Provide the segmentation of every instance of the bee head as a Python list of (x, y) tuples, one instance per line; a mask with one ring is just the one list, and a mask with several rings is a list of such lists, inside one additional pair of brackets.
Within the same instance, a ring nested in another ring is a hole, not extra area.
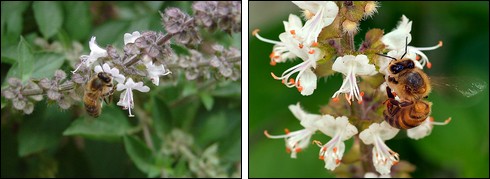
[(112, 78), (111, 74), (104, 72), (100, 72), (97, 74), (98, 78), (107, 83), (110, 83), (112, 79)]

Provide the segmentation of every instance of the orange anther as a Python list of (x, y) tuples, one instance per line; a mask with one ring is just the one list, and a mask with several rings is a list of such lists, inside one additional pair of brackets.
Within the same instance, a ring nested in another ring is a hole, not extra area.
[(363, 101), (362, 100), (358, 100), (358, 104), (362, 104)]
[(260, 30), (259, 29), (255, 29), (254, 31), (253, 29), (252, 35), (255, 36)]
[(282, 83), (285, 84), (285, 80), (283, 79), (282, 78)]
[(276, 61), (271, 59), (270, 64), (271, 66), (275, 66), (276, 65)]
[(416, 60), (419, 61), (421, 57), (418, 55), (416, 55)]
[(316, 51), (312, 49), (307, 53), (312, 54), (316, 53), (314, 52)]
[(289, 153), (291, 153), (291, 149), (290, 148), (286, 148), (286, 152)]
[(295, 30), (290, 30), (290, 33), (293, 35), (295, 35)]
[(335, 102), (338, 102), (340, 100), (338, 99), (340, 98), (337, 97), (333, 98), (334, 103)]
[(438, 46), (441, 47), (443, 46), (443, 42), (441, 41), (439, 41)]
[(276, 55), (275, 54), (275, 53), (276, 52), (271, 52), (269, 56), (272, 60)]
[(300, 50), (301, 49), (305, 46), (301, 43), (299, 45)]
[(290, 133), (289, 129), (285, 128), (284, 130), (286, 134), (289, 134)]
[(451, 121), (451, 117), (450, 117), (443, 122), (446, 123), (446, 124), (450, 122)]
[(324, 160), (324, 156), (322, 155), (323, 156), (319, 156), (320, 161), (321, 160)]
[(340, 164), (341, 161), (338, 159), (335, 160), (335, 161), (337, 165)]
[(360, 96), (363, 97), (364, 96), (364, 92), (360, 92)]
[(313, 42), (312, 45), (312, 47), (317, 47), (318, 45), (318, 43), (317, 42)]
[(289, 81), (290, 84), (295, 84), (295, 80), (292, 78), (290, 78)]
[(337, 151), (337, 147), (334, 147), (333, 150), (334, 153), (338, 152)]
[(434, 122), (434, 118), (432, 117), (433, 116), (429, 117), (429, 120), (432, 122)]
[(300, 148), (296, 148), (295, 151), (297, 153), (301, 152), (303, 150)]
[(393, 165), (397, 165), (399, 162), (397, 161), (393, 161)]
[(323, 147), (322, 150), (323, 151), (325, 152), (327, 149), (327, 147)]
[(303, 88), (302, 86), (298, 86), (297, 88), (299, 92), (302, 92)]
[(427, 62), (427, 65), (426, 63), (427, 68), (431, 69), (430, 68), (432, 67), (432, 63), (431, 62)]

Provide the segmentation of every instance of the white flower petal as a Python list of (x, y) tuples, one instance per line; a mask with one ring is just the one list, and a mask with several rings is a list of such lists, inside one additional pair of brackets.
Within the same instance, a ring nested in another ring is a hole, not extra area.
[(99, 73), (104, 71), (103, 70), (101, 66), (100, 65), (96, 65), (94, 69), (95, 73)]
[(134, 31), (132, 34), (126, 33), (124, 35), (124, 44), (127, 45), (129, 43), (134, 43), (137, 38), (141, 37), (141, 35), (138, 31)]
[(300, 90), (302, 95), (307, 96), (312, 94), (317, 87), (317, 77), (315, 73), (310, 69), (307, 69), (299, 79), (301, 90)]

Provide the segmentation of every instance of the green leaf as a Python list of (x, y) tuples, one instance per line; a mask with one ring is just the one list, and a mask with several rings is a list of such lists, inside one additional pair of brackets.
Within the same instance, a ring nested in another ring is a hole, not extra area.
[(41, 32), (45, 38), (49, 38), (57, 33), (60, 29), (63, 22), (63, 18), (62, 9), (58, 2), (52, 1), (37, 1), (33, 3), (33, 9), (36, 21), (38, 25)]
[(122, 136), (126, 135), (132, 129), (129, 123), (127, 118), (121, 109), (108, 106), (103, 107), (101, 115), (95, 119), (91, 117), (85, 118), (80, 118), (76, 120), (64, 131), (63, 135), (69, 136), (70, 135), (81, 135), (87, 137), (93, 138), (112, 139), (117, 139)]
[(94, 34), (97, 38), (97, 42), (98, 44), (101, 48), (105, 48), (108, 44), (114, 43), (114, 41), (121, 39), (123, 39), (123, 37), (128, 25), (128, 22), (124, 21), (110, 21), (100, 26), (95, 29)]
[(189, 168), (188, 170), (186, 159), (182, 157), (182, 158), (179, 159), (174, 169), (174, 173), (175, 177), (184, 177), (188, 172), (189, 174)]
[(200, 96), (202, 102), (207, 110), (210, 111), (212, 108), (214, 103), (214, 99), (210, 94), (206, 92), (201, 92), (199, 96)]
[(241, 97), (241, 84), (236, 82), (222, 82), (224, 83), (220, 83), (215, 90), (211, 91), (211, 95), (215, 96), (224, 97)]
[(20, 74), (18, 68), (18, 63), (14, 63), (12, 67), (11, 67), (7, 73), (6, 78), (5, 76), (5, 80), (3, 80), (1, 88), (3, 89), (8, 86), (8, 82), (7, 84), (8, 79), (12, 77), (16, 77), (20, 76)]
[(197, 88), (195, 84), (196, 83), (186, 83), (185, 85), (184, 83), (184, 87), (182, 93), (182, 97), (183, 97), (195, 94), (197, 93)]
[(19, 144), (19, 156), (23, 157), (24, 156), (57, 146), (62, 136), (62, 131), (68, 126), (70, 119), (69, 115), (63, 112), (61, 112), (59, 108), (55, 106), (47, 107), (46, 110), (36, 109), (33, 114), (28, 117), (25, 122), (21, 126), (18, 138)]
[(66, 14), (66, 19), (64, 23), (64, 27), (71, 38), (82, 41), (90, 35), (90, 31), (92, 27), (91, 20), (91, 15), (89, 9), (89, 2), (75, 1), (69, 1), (63, 3)]
[(14, 64), (16, 62), (17, 54), (17, 49), (16, 51), (17, 45), (9, 45), (11, 46), (2, 47), (1, 52), (1, 58), (2, 56), (1, 62), (3, 63)]
[(165, 1), (146, 1), (142, 2), (146, 5), (146, 7), (151, 9), (151, 12), (155, 12), (160, 9), (160, 8), (164, 2)]
[(40, 53), (35, 55), (37, 60), (36, 61), (34, 65), (34, 70), (31, 77), (39, 79), (44, 78), (48, 78), (52, 77), (55, 71), (61, 67), (64, 61), (64, 57), (62, 55), (54, 53)]
[(151, 16), (147, 16), (147, 17), (136, 18), (135, 20), (132, 20), (127, 30), (127, 33), (132, 33), (134, 31), (138, 31), (142, 32), (144, 30), (148, 29), (151, 18)]
[(227, 128), (228, 122), (228, 121), (224, 112), (220, 111), (221, 112), (214, 113), (205, 120), (204, 124), (200, 128), (199, 132), (197, 136), (198, 141), (203, 145), (207, 145), (213, 141), (217, 140), (222, 137), (224, 137), (227, 132), (225, 129)]
[(131, 159), (135, 164), (139, 170), (145, 173), (150, 177), (154, 177), (158, 176), (161, 170), (161, 168), (155, 165), (156, 161), (156, 159), (152, 152), (142, 141), (137, 138), (133, 136), (124, 136), (124, 145), (127, 153)]
[(152, 107), (153, 127), (154, 127), (156, 132), (159, 136), (169, 132), (171, 130), (172, 126), (172, 119), (171, 112), (168, 107), (166, 103), (162, 100), (161, 100), (156, 97), (153, 97), (151, 103), (152, 101)]
[(182, 129), (186, 131), (190, 128), (196, 117), (198, 109), (199, 109), (200, 105), (200, 103), (187, 103), (186, 105), (182, 105), (178, 107), (172, 109), (172, 115), (175, 123), (179, 123), (181, 125), (174, 125), (174, 127), (177, 126), (181, 126)]
[[(33, 55), (31, 49), (29, 45), (21, 35), (21, 38), (17, 49), (18, 59), (18, 71), (20, 76), (18, 76), (22, 81), (23, 82), (27, 81), (30, 77), (32, 73), (33, 69), (34, 60)], [(16, 69), (12, 69), (10, 70), (14, 70)]]
[(1, 10), (1, 23), (2, 45), (2, 56), (3, 54), (3, 48), (8, 45), (14, 45), (18, 39), (22, 31), (23, 27), (23, 15), (22, 15), (27, 8), (31, 2), (20, 2), (22, 1), (8, 2), (2, 1)]

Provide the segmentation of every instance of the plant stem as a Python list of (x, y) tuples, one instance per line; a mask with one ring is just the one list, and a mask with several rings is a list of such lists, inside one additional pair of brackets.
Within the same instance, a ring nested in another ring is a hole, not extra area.
[(145, 112), (139, 106), (135, 106), (134, 111), (135, 109), (135, 113), (139, 116), (138, 118), (141, 126), (142, 126), (144, 138), (145, 142), (149, 149), (151, 149), (152, 152), (155, 152), (155, 150), (154, 146), (148, 126), (148, 122), (149, 116), (147, 116)]
[(361, 141), (360, 140), (358, 135), (355, 135), (355, 138), (356, 142), (359, 142), (361, 151), (361, 161), (362, 167), (364, 171), (363, 173), (371, 172), (375, 172), (374, 167), (372, 161), (372, 154), (371, 149), (372, 151), (372, 146), (368, 146), (366, 145)]

